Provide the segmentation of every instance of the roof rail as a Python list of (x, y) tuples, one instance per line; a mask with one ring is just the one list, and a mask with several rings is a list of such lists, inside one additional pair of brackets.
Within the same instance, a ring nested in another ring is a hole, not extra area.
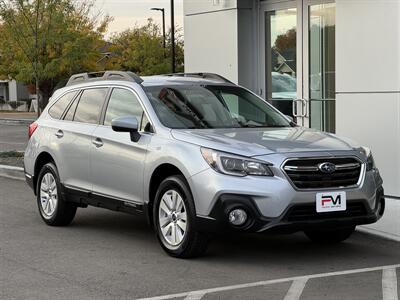
[(165, 74), (161, 76), (167, 76), (171, 77), (175, 76), (182, 77), (197, 77), (205, 79), (210, 79), (219, 80), (224, 82), (233, 84), (233, 82), (220, 75), (213, 73), (197, 72), (199, 73), (177, 73)]
[(109, 80), (118, 80), (134, 82), (140, 84), (144, 81), (141, 77), (130, 71), (105, 71), (101, 72), (84, 73), (72, 75), (67, 82), (66, 86), (70, 86), (76, 84), (84, 82), (98, 81)]

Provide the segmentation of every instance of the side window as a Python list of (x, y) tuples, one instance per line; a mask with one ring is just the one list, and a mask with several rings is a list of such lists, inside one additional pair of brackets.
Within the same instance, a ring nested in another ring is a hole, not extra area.
[[(105, 116), (104, 125), (110, 126), (113, 119), (124, 116), (133, 116), (137, 118), (139, 124), (143, 124), (142, 119), (145, 114), (144, 113), (139, 101), (137, 97), (134, 93), (130, 91), (125, 89), (115, 88), (112, 92), (108, 105)], [(139, 128), (142, 129), (142, 127)]]
[(108, 88), (98, 88), (96, 89), (88, 89), (83, 91), (76, 109), (75, 115), (73, 120), (79, 122), (94, 124), (96, 124), (99, 122), (102, 109), (107, 93)]
[(75, 113), (77, 105), (79, 101), (79, 97), (77, 97), (69, 108), (67, 112), (64, 117), (64, 120), (73, 121), (73, 120)]
[(147, 132), (151, 132), (152, 130), (151, 124), (147, 117), (145, 113), (144, 114), (143, 112), (142, 117), (140, 128), (140, 131)]
[(71, 101), (75, 96), (78, 93), (75, 91), (66, 94), (57, 100), (55, 104), (49, 109), (49, 113), (52, 118), (56, 119), (60, 119), (65, 110)]

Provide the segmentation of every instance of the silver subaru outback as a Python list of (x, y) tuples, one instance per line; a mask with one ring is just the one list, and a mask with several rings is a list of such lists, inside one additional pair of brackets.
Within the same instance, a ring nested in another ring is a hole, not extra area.
[(229, 231), (236, 232), (279, 232), (288, 233), (303, 231), (313, 241), (323, 243), (339, 242), (348, 238), (358, 225), (376, 222), (383, 215), (385, 204), (382, 180), (369, 149), (333, 135), (298, 126), (268, 103), (247, 89), (238, 86), (218, 75), (206, 73), (162, 75), (142, 78), (130, 72), (107, 71), (103, 73), (86, 73), (72, 76), (65, 87), (56, 91), (40, 118), (29, 127), (29, 143), (25, 153), (25, 170), (26, 180), (36, 193), (39, 212), (45, 223), (52, 226), (64, 226), (71, 223), (78, 207), (83, 208), (89, 205), (128, 213), (144, 215), (152, 226), (163, 249), (171, 256), (185, 258), (204, 254), (211, 234)]

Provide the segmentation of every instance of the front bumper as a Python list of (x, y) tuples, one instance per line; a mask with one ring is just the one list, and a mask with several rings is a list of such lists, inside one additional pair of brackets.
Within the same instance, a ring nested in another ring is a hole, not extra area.
[[(361, 200), (349, 202), (346, 212), (336, 212), (320, 214), (316, 212), (315, 204), (294, 204), (288, 207), (281, 216), (274, 218), (269, 218), (262, 215), (254, 202), (250, 198), (234, 195), (224, 195), (218, 200), (211, 213), (208, 217), (197, 216), (197, 227), (200, 231), (211, 232), (225, 232), (230, 231), (253, 232), (262, 232), (266, 231), (270, 232), (289, 233), (310, 229), (333, 228), (339, 228), (374, 223), (382, 217), (385, 207), (384, 191), (381, 186), (376, 192), (376, 197), (375, 206), (371, 208), (366, 200)], [(245, 224), (239, 227), (231, 226), (228, 221), (228, 215), (230, 210), (240, 208), (245, 210), (249, 218)]]
[[(382, 216), (385, 204), (382, 182), (378, 169), (365, 172), (362, 182), (359, 186), (345, 189), (330, 189), (331, 192), (346, 191), (348, 209), (344, 212), (322, 213), (316, 213), (316, 194), (322, 191), (314, 190), (295, 190), (281, 169), (274, 169), (274, 177), (236, 177), (220, 174), (210, 169), (192, 176), (189, 180), (195, 202), (197, 217), (197, 225), (201, 230), (209, 232), (216, 232), (228, 230), (236, 230), (248, 232), (279, 231), (293, 232), (313, 228), (335, 228), (374, 223)], [(250, 221), (240, 227), (233, 227), (228, 224), (228, 213), (234, 208), (243, 208), (250, 216)]]

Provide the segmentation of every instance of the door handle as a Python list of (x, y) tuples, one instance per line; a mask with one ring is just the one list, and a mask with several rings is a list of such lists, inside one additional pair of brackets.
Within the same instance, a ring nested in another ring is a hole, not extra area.
[[(307, 100), (303, 99), (296, 99), (295, 101), (294, 99), (292, 103), (293, 107), (293, 116), (296, 117), (306, 117), (307, 115)], [(297, 103), (300, 102), (301, 104), (301, 113), (298, 113), (297, 110)]]
[(65, 135), (64, 134), (62, 130), (58, 130), (55, 134), (55, 135), (57, 138), (61, 138)]
[(91, 142), (98, 148), (103, 146), (103, 143), (101, 139), (99, 138), (97, 138)]

